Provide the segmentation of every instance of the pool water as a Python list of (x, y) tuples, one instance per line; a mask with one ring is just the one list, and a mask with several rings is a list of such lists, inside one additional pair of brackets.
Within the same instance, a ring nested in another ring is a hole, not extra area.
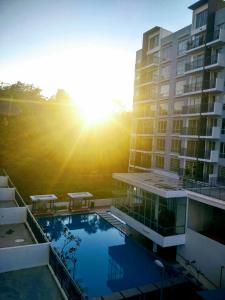
[(154, 262), (154, 258), (152, 254), (131, 238), (125, 235), (102, 218), (97, 214), (74, 214), (74, 215), (47, 217), (42, 217), (37, 220), (49, 238), (53, 246), (59, 250), (63, 247), (65, 239), (63, 233), (64, 228), (67, 227), (70, 232), (82, 240), (75, 254), (77, 261), (75, 264), (68, 260), (67, 267), (74, 279), (81, 287), (89, 297), (104, 295), (123, 290), (144, 285), (153, 282), (160, 281), (160, 274), (158, 269)]

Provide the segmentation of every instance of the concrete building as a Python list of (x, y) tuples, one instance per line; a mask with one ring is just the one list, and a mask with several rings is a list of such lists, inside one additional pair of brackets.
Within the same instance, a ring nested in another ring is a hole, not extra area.
[(224, 237), (225, 197), (225, 171), (225, 2), (221, 0), (201, 0), (188, 7), (193, 11), (192, 24), (173, 33), (157, 26), (144, 33), (142, 47), (136, 54), (135, 76), (133, 110), (133, 121), (130, 150), (129, 173), (112, 175), (117, 184), (114, 205), (112, 211), (129, 225), (151, 240), (153, 250), (166, 256), (171, 254), (200, 280), (207, 287), (225, 287), (225, 241)]

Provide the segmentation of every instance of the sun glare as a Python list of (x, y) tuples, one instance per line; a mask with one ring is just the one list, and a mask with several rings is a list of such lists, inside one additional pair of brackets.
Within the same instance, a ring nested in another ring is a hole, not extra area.
[[(81, 47), (73, 45), (65, 45), (60, 49), (48, 49), (43, 55), (35, 56), (27, 60), (14, 65), (13, 69), (9, 69), (9, 75), (15, 77), (15, 82), (19, 77), (22, 82), (31, 82), (42, 88), (45, 95), (50, 96), (54, 94), (58, 88), (62, 88), (66, 90), (72, 98), (75, 104), (79, 109), (82, 117), (87, 123), (91, 124), (105, 121), (111, 116), (113, 112), (123, 109), (130, 109), (132, 101), (132, 89), (134, 72), (131, 62), (134, 58), (122, 48), (110, 47), (98, 44), (98, 46), (88, 45)], [(43, 65), (45, 70), (43, 73)]]

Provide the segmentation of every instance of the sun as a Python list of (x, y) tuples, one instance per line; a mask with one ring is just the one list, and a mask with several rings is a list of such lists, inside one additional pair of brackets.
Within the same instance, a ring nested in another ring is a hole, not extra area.
[(86, 125), (90, 126), (91, 125), (103, 123), (110, 119), (113, 113), (111, 110), (107, 110), (103, 107), (102, 107), (94, 105), (92, 107), (91, 105), (88, 109), (86, 108), (81, 108), (80, 110), (81, 118), (82, 118)]

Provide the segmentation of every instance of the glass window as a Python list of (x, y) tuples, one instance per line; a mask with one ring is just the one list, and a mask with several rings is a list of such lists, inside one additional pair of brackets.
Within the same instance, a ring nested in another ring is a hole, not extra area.
[(167, 122), (166, 120), (160, 120), (162, 121), (158, 121), (158, 133), (165, 133), (166, 132)]
[(173, 172), (178, 172), (179, 170), (179, 166), (180, 164), (179, 159), (175, 158), (171, 158), (170, 163), (170, 170)]
[(171, 51), (171, 47), (170, 46), (168, 47), (162, 48), (161, 53), (161, 60), (164, 61), (169, 60), (170, 59)]
[(170, 76), (170, 65), (168, 65), (163, 67), (162, 67), (160, 71), (160, 78), (161, 80), (165, 80), (169, 78)]
[(177, 139), (172, 139), (171, 146), (171, 152), (179, 153), (180, 151), (181, 145), (181, 141)]
[(168, 103), (163, 103), (159, 104), (159, 115), (161, 116), (168, 115)]
[(149, 39), (149, 43), (148, 48), (150, 50), (155, 48), (159, 46), (159, 35), (155, 35), (155, 36)]
[(157, 140), (157, 150), (160, 151), (165, 151), (165, 139), (159, 138)]
[(187, 58), (177, 61), (176, 72), (177, 75), (181, 75), (184, 74), (185, 70), (185, 65), (188, 61), (188, 58)]
[(221, 134), (225, 134), (225, 119), (222, 119), (222, 123)]
[(173, 120), (173, 133), (180, 133), (181, 131), (181, 129), (183, 125), (183, 121), (181, 120)]
[(186, 39), (184, 40), (178, 41), (178, 47), (177, 52), (178, 56), (181, 55), (182, 55), (186, 52), (187, 48), (187, 42), (188, 40)]
[(186, 80), (180, 80), (182, 81), (177, 81), (176, 84), (176, 95), (180, 95), (184, 93), (184, 87), (186, 83)]
[(196, 15), (196, 21), (195, 28), (198, 28), (203, 26), (206, 25), (207, 21), (208, 11), (207, 9), (197, 14)]
[(220, 146), (220, 158), (225, 158), (225, 143), (221, 143)]
[(156, 156), (156, 167), (159, 168), (164, 168), (164, 157), (162, 156)]
[(182, 101), (178, 101), (174, 103), (174, 114), (181, 114), (183, 111), (184, 102)]
[(160, 88), (160, 97), (168, 97), (169, 95), (169, 84), (165, 84), (167, 85), (162, 85)]

